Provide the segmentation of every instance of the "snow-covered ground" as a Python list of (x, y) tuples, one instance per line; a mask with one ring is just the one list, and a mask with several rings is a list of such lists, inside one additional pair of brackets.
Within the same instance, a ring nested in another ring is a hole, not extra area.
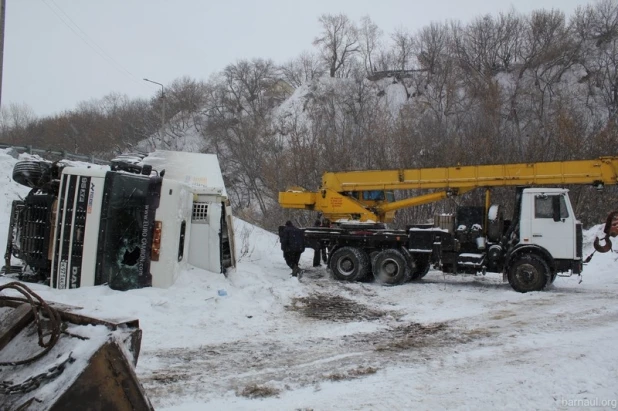
[[(423, 281), (389, 288), (372, 283), (345, 283), (334, 281), (324, 267), (307, 269), (301, 280), (291, 277), (274, 234), (235, 219), (238, 267), (227, 276), (197, 269), (188, 269), (169, 290), (152, 288), (120, 292), (103, 286), (59, 291), (38, 284), (31, 287), (45, 299), (83, 307), (83, 313), (109, 317), (137, 317), (144, 332), (137, 373), (156, 410), (241, 410), (264, 409), (289, 410), (432, 409), (523, 409), (618, 408), (618, 260), (616, 252), (595, 255), (580, 277), (560, 278), (545, 292), (518, 294), (496, 274), (458, 277), (431, 271)], [(12, 167), (16, 160), (0, 149), (0, 250), (4, 251), (11, 200), (28, 191), (10, 180)], [(586, 231), (586, 256), (591, 250), (590, 244), (601, 225)], [(300, 262), (303, 267), (311, 267), (312, 250), (307, 251)]]

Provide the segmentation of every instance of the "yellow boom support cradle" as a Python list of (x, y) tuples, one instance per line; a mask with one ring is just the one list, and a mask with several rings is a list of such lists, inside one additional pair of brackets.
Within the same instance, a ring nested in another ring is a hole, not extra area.
[[(365, 221), (391, 222), (397, 209), (438, 201), (453, 195), (459, 195), (479, 187), (560, 185), (573, 184), (591, 184), (599, 187), (618, 183), (618, 156), (588, 160), (583, 160), (492, 165), (466, 166), (391, 170), (377, 170), (342, 172), (324, 172), (321, 186), (316, 193), (298, 187), (279, 193), (279, 204), (284, 208), (292, 208), (318, 211), (331, 220), (346, 219)], [(408, 189), (427, 190), (442, 190), (411, 198), (395, 201), (391, 191)]]

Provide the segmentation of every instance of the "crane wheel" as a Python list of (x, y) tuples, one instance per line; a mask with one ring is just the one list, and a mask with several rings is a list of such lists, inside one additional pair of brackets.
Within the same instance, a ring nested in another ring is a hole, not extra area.
[(545, 261), (539, 256), (535, 254), (524, 254), (517, 257), (513, 263), (509, 267), (507, 276), (509, 283), (514, 290), (523, 293), (534, 291), (542, 291), (551, 281), (551, 273), (549, 268)]
[(354, 247), (342, 247), (333, 252), (330, 258), (330, 268), (332, 271), (335, 278), (342, 281), (347, 281), (351, 282), (356, 281), (362, 281), (369, 275), (371, 266), (369, 257), (366, 252)]
[(383, 251), (382, 251), (376, 256), (373, 268), (373, 274), (376, 282), (386, 285), (395, 285), (402, 284), (408, 281), (411, 276), (409, 263), (404, 255), (399, 251), (395, 249), (388, 249)]

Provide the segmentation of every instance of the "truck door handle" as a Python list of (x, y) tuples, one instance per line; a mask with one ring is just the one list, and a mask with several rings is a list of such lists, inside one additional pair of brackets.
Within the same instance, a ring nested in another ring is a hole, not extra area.
[(539, 237), (543, 237), (542, 234), (533, 234), (532, 237), (538, 238)]

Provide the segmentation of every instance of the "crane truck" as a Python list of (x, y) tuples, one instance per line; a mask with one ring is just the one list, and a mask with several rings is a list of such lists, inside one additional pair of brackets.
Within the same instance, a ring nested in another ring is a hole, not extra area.
[[(393, 285), (423, 278), (432, 265), (446, 273), (474, 274), (488, 271), (502, 273), (513, 289), (520, 292), (539, 291), (553, 282), (559, 273), (581, 274), (583, 266), (582, 224), (576, 219), (568, 194), (568, 189), (556, 187), (577, 184), (591, 185), (598, 189), (618, 183), (618, 157), (603, 157), (587, 160), (390, 170), (376, 170), (324, 173), (321, 186), (314, 193), (297, 186), (279, 193), (279, 204), (284, 208), (318, 211), (325, 219), (334, 222), (333, 226), (304, 228), (306, 245), (316, 249), (326, 247), (329, 251), (329, 267), (337, 279), (345, 281), (362, 281), (372, 274), (379, 283)], [(397, 209), (424, 204), (463, 194), (478, 188), (485, 188), (485, 206), (459, 207), (455, 215), (437, 216), (433, 224), (412, 224), (401, 230), (388, 229), (385, 223), (392, 222)], [(491, 187), (516, 187), (514, 214), (510, 220), (504, 218), (503, 208), (491, 202)], [(420, 196), (395, 200), (394, 190), (433, 190)], [(606, 230), (605, 245), (594, 244), (601, 253), (611, 248), (610, 235), (617, 235), (611, 227)]]

